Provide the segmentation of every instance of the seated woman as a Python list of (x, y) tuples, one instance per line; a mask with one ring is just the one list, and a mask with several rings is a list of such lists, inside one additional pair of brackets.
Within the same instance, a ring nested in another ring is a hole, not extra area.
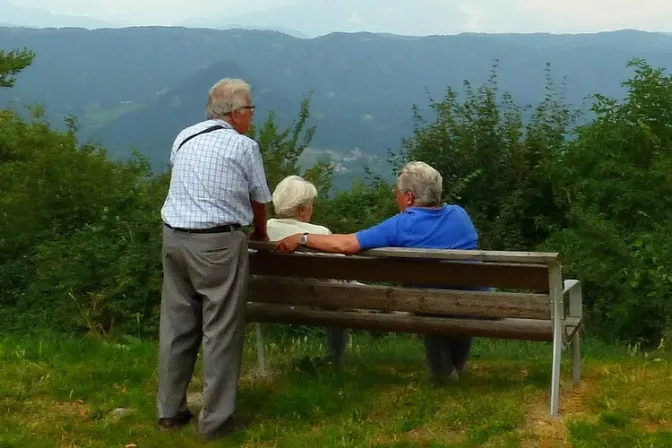
[[(293, 175), (287, 177), (280, 182), (273, 193), (272, 198), (275, 213), (277, 217), (268, 221), (267, 226), (267, 231), (271, 241), (278, 241), (291, 235), (307, 232), (313, 234), (330, 235), (331, 231), (325, 227), (309, 223), (312, 216), (314, 200), (317, 196), (317, 188), (310, 182), (305, 180), (301, 177)], [(334, 364), (340, 367), (343, 363), (344, 353), (348, 338), (348, 329), (327, 328), (327, 339), (331, 359)]]

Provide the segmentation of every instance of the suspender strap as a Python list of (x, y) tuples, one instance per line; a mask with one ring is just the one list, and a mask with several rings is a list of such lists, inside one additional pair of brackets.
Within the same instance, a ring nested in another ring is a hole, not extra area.
[(192, 139), (200, 135), (212, 132), (221, 129), (229, 129), (221, 125), (215, 125), (210, 127), (209, 127), (204, 130), (190, 136), (183, 141), (178, 147), (176, 152), (180, 150), (182, 146)]

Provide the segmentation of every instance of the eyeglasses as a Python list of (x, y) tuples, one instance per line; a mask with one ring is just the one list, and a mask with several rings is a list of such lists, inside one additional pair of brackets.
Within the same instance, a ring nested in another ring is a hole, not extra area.
[(247, 106), (242, 106), (233, 110), (226, 115), (228, 115), (230, 116), (233, 112), (242, 110), (246, 109), (250, 110), (253, 115), (256, 107), (257, 106), (251, 105), (245, 105)]

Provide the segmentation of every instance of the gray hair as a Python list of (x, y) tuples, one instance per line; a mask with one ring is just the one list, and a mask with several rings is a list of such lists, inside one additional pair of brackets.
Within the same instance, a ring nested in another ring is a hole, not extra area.
[(416, 206), (435, 206), (441, 204), (442, 188), (442, 176), (438, 171), (426, 163), (417, 161), (407, 163), (402, 169), (397, 180), (397, 189), (402, 192), (409, 192), (414, 196)]
[(244, 108), (247, 104), (247, 97), (250, 93), (251, 89), (250, 85), (241, 79), (233, 78), (223, 78), (210, 88), (208, 99), (206, 113), (207, 119), (220, 119), (231, 114), (231, 112)]
[(293, 175), (285, 178), (276, 187), (272, 197), (275, 213), (280, 218), (291, 218), (297, 216), (300, 207), (312, 205), (317, 195), (317, 190), (314, 184), (306, 180), (299, 176)]

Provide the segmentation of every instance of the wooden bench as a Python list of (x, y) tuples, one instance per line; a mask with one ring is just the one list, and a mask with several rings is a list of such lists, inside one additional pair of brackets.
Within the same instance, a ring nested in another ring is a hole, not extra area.
[[(250, 242), (250, 267), (252, 275), (246, 316), (250, 322), (279, 323), (403, 332), (467, 335), (481, 337), (542, 341), (552, 341), (550, 415), (557, 416), (559, 407), (561, 351), (571, 343), (573, 379), (574, 385), (580, 381), (581, 369), (579, 330), (582, 324), (582, 296), (580, 283), (575, 280), (563, 280), (557, 253), (438, 250), (383, 248), (366, 251), (354, 256), (326, 254), (303, 250), (290, 254), (275, 252), (273, 243)], [(323, 281), (327, 279), (382, 283), (388, 286)], [(261, 366), (263, 370), (263, 345), (258, 331), (258, 346)], [(411, 287), (407, 285), (432, 285), (434, 289)], [(490, 286), (490, 291), (466, 289)], [(369, 314), (360, 310), (378, 311)]]

